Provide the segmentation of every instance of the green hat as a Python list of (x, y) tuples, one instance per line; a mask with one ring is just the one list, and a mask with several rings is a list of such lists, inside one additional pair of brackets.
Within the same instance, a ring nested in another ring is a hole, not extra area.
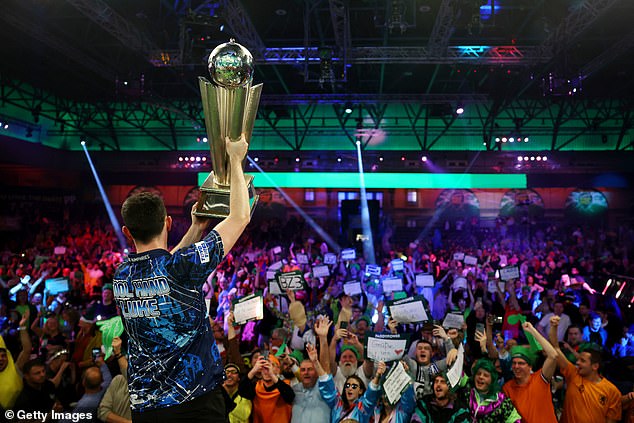
[(532, 367), (534, 366), (536, 360), (536, 356), (534, 352), (530, 348), (522, 346), (513, 346), (510, 352), (512, 358), (520, 358), (524, 360)]
[(498, 384), (498, 374), (496, 369), (492, 361), (485, 358), (481, 358), (475, 363), (472, 369), (472, 379), (475, 379), (475, 376), (478, 370), (482, 369), (488, 372), (491, 376), (491, 386), (490, 384), (488, 395), (491, 395), (498, 392), (500, 388)]
[(355, 323), (355, 324), (362, 320), (365, 321), (368, 325), (369, 327), (371, 324), (371, 320), (368, 316), (364, 315), (363, 315), (357, 319)]
[(341, 348), (341, 353), (342, 353), (347, 350), (351, 350), (355, 355), (358, 361), (362, 360), (359, 352), (357, 348), (352, 345), (343, 345)]

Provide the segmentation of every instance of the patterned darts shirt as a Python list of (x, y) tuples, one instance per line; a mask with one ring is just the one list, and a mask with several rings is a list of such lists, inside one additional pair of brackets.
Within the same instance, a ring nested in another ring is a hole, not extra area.
[(174, 255), (165, 250), (157, 249), (138, 254), (132, 254), (118, 267), (113, 280), (114, 295), (121, 312), (125, 329), (129, 337), (129, 363), (128, 374), (131, 408), (139, 412), (168, 407), (190, 401), (216, 388), (223, 382), (224, 374), (221, 358), (210, 327), (202, 287), (207, 278), (224, 256), (222, 241), (218, 233), (212, 230), (202, 241), (176, 251)]

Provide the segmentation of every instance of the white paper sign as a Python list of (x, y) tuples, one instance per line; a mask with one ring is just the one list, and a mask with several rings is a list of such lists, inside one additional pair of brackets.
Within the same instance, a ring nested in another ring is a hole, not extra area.
[(266, 275), (266, 279), (269, 280), (275, 279), (275, 278), (277, 271), (273, 270), (267, 270)]
[(395, 292), (402, 291), (403, 289), (403, 285), (402, 278), (398, 277), (389, 277), (382, 280), (383, 291), (386, 292)]
[(391, 317), (401, 323), (416, 323), (429, 320), (422, 300), (423, 296), (415, 296), (391, 302), (388, 302), (388, 307)]
[(383, 384), (383, 388), (388, 401), (390, 404), (394, 404), (401, 398), (402, 394), (405, 390), (411, 384), (412, 380), (408, 373), (405, 370), (401, 362), (399, 361), (388, 374)]
[(64, 246), (56, 246), (54, 249), (54, 254), (57, 255), (64, 255), (66, 252), (66, 247)]
[(356, 250), (352, 249), (345, 249), (341, 251), (341, 259), (344, 260), (355, 260), (356, 258)]
[(331, 265), (336, 264), (337, 258), (336, 259), (336, 254), (332, 253), (326, 253), (324, 256), (324, 263), (328, 265)]
[(377, 335), (367, 337), (366, 354), (368, 358), (377, 362), (382, 361), (386, 362), (400, 360), (406, 351), (407, 342), (407, 338), (400, 335), (387, 335), (375, 334)]
[(358, 295), (362, 294), (361, 282), (356, 282), (352, 281), (354, 282), (348, 282), (343, 285), (343, 287), (345, 294), (349, 296)]
[(510, 267), (506, 267), (502, 268), (499, 270), (500, 274), (500, 278), (502, 281), (506, 281), (519, 278), (519, 268), (516, 266), (512, 266)]
[(462, 277), (459, 277), (455, 279), (452, 285), (452, 289), (455, 291), (459, 290), (460, 289), (466, 289), (467, 287), (467, 281), (466, 279)]
[(283, 249), (279, 246), (277, 246), (272, 249), (273, 254), (281, 254), (282, 250)]
[(502, 268), (503, 267), (508, 265), (508, 260), (506, 255), (499, 255), (499, 259), (500, 259), (499, 264)]
[(448, 313), (445, 318), (442, 324), (443, 328), (454, 328), (461, 329), (464, 323), (464, 316), (460, 314), (452, 313)]
[(464, 349), (461, 343), (458, 349), (458, 355), (456, 360), (452, 366), (447, 372), (447, 378), (449, 383), (451, 387), (455, 387), (459, 382), (462, 376), (464, 361)]
[(464, 257), (464, 264), (473, 266), (477, 265), (478, 260), (477, 257), (469, 255), (468, 255)]
[(370, 275), (375, 276), (380, 276), (381, 274), (381, 267), (377, 265), (372, 264), (368, 264), (367, 263), (365, 272)]
[(404, 263), (403, 260), (399, 259), (395, 259), (391, 261), (391, 263), (392, 269), (395, 271), (402, 271), (404, 267)]
[(262, 296), (253, 294), (253, 295), (245, 297), (234, 304), (234, 319), (237, 324), (243, 324), (251, 320), (259, 320), (263, 318), (263, 300)]
[(494, 280), (490, 280), (492, 281), (488, 281), (488, 284), (487, 289), (489, 293), (496, 293), (497, 289), (496, 284), (499, 284), (500, 288), (500, 291), (503, 292), (505, 291), (505, 282), (501, 282)]
[(282, 268), (283, 262), (282, 264), (281, 260), (270, 265), (269, 268), (271, 270), (278, 270)]
[(460, 252), (456, 253), (454, 253), (453, 258), (454, 260), (458, 261), (462, 261), (464, 259), (465, 255), (464, 253)]
[(433, 287), (435, 283), (433, 275), (427, 274), (417, 274), (415, 277), (416, 286), (421, 287)]
[(283, 295), (284, 293), (281, 289), (279, 284), (278, 284), (277, 280), (269, 280), (268, 282), (269, 292), (270, 294), (275, 295)]
[(62, 277), (60, 278), (50, 278), (45, 280), (45, 289), (49, 295), (56, 295), (61, 292), (65, 292), (69, 291), (69, 282), (67, 278)]
[(296, 259), (298, 264), (308, 264), (308, 257), (306, 254), (302, 254), (298, 253), (297, 255), (296, 253)]
[(313, 277), (317, 278), (322, 277), (327, 277), (331, 274), (327, 265), (320, 265), (318, 266), (314, 266), (312, 269)]

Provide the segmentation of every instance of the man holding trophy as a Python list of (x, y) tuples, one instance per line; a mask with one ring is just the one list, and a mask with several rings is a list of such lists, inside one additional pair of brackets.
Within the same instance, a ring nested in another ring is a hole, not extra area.
[[(202, 288), (208, 276), (237, 241), (250, 220), (251, 209), (257, 201), (251, 182), (253, 177), (244, 177), (243, 167), (262, 86), (250, 88), (252, 73), (252, 57), (246, 49), (232, 41), (216, 47), (209, 59), (209, 67), (215, 85), (201, 78), (201, 90), (214, 170), (201, 189), (201, 197), (192, 209), (192, 225), (179, 243), (171, 252), (167, 252), (167, 240), (172, 221), (161, 198), (153, 194), (143, 193), (129, 197), (122, 206), (123, 232), (137, 249), (119, 266), (113, 279), (114, 294), (121, 311), (125, 329), (129, 336), (129, 359), (128, 378), (133, 422), (228, 422), (228, 411), (222, 394), (224, 377), (222, 361), (209, 324)], [(224, 218), (200, 241), (210, 221), (208, 217)]]

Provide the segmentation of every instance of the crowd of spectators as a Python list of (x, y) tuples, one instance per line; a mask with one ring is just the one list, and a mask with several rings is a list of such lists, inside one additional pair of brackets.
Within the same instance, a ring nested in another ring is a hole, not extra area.
[[(294, 219), (290, 230), (252, 225), (202, 287), (209, 302), (210, 322), (225, 365), (225, 388), (231, 422), (410, 422), (480, 421), (484, 422), (537, 421), (536, 409), (545, 414), (544, 421), (634, 421), (634, 328), (629, 307), (615, 295), (622, 283), (633, 284), (634, 266), (627, 258), (634, 245), (634, 229), (623, 226), (611, 232), (594, 227), (528, 223), (530, 231), (508, 226), (504, 220), (489, 230), (470, 229), (471, 242), (466, 246), (448, 225), (405, 245), (377, 244), (379, 275), (368, 274), (360, 243), (354, 260), (344, 260), (338, 255), (327, 276), (314, 277), (312, 273), (337, 246), (323, 242), (301, 219)], [(66, 224), (40, 219), (29, 237), (8, 243), (0, 253), (0, 408), (90, 414), (95, 421), (117, 422), (130, 421), (125, 334), (112, 341), (113, 352), (106, 361), (102, 335), (97, 323), (118, 315), (111, 283), (116, 266), (126, 258), (110, 225), (97, 219), (88, 224)], [(410, 334), (410, 347), (400, 361), (413, 381), (394, 404), (380, 390), (386, 373), (398, 363), (376, 363), (366, 358), (367, 338), (380, 333)], [(422, 295), (429, 321), (409, 324), (398, 322), (389, 316), (388, 301)], [(232, 301), (258, 291), (264, 296), (264, 318), (239, 326), (233, 325)], [(278, 273), (298, 271), (304, 276), (305, 289), (274, 295), (268, 282)], [(385, 292), (382, 288), (383, 277), (403, 278), (403, 293)], [(458, 361), (463, 363), (463, 377), (454, 385), (446, 373)], [(465, 323), (459, 327), (442, 327), (447, 313), (461, 314)], [(517, 266), (520, 276), (502, 284), (499, 277), (501, 269)], [(359, 295), (345, 295), (343, 284), (352, 281), (359, 281), (364, 291)], [(68, 289), (50, 294), (47, 282), (61, 279), (68, 281)], [(433, 286), (423, 287), (416, 283), (418, 273), (433, 276)], [(176, 221), (172, 238), (175, 245), (187, 223)], [(587, 413), (593, 420), (578, 420), (575, 413)], [(394, 260), (403, 260), (403, 270), (394, 270)], [(475, 257), (477, 264), (466, 264), (464, 257)]]

